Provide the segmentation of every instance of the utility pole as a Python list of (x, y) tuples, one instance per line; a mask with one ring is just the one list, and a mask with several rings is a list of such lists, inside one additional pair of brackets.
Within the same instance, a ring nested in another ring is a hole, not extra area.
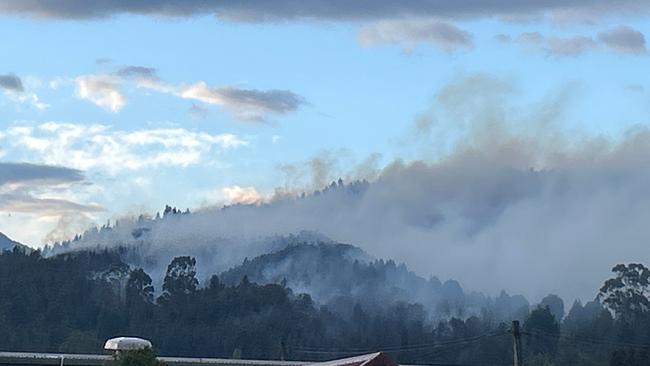
[(287, 357), (286, 346), (284, 339), (283, 341), (282, 339), (280, 343), (281, 349), (280, 360), (283, 361), (285, 361)]
[(523, 366), (522, 356), (521, 338), (519, 320), (512, 320), (512, 327), (511, 332), (513, 336), (513, 366)]

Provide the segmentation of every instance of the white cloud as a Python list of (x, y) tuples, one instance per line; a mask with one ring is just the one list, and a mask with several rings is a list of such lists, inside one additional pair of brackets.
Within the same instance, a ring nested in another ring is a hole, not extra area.
[[(2, 148), (4, 146), (0, 145), (0, 159), (2, 159), (6, 154), (7, 156), (7, 151)], [(2, 143), (3, 138), (4, 140), (5, 135), (4, 133), (0, 132), (0, 143)]]
[(576, 35), (574, 36), (547, 36), (537, 32), (526, 32), (521, 34), (518, 39), (520, 45), (536, 50), (540, 50), (548, 55), (553, 56), (576, 57), (593, 50), (608, 50), (623, 54), (643, 54), (647, 52), (645, 38), (643, 34), (637, 30), (626, 26), (620, 26), (606, 31), (598, 33), (597, 37)]
[[(44, 227), (38, 222), (51, 221), (60, 221), (62, 217), (70, 215), (88, 217), (103, 212), (104, 208), (98, 204), (80, 199), (84, 192), (93, 186), (86, 181), (83, 172), (65, 167), (48, 165), (8, 162), (0, 163), (0, 213), (4, 216), (10, 217), (16, 215), (22, 217), (21, 221), (25, 221), (20, 232), (22, 238), (29, 237), (32, 244), (37, 242), (37, 238), (32, 235)], [(61, 238), (64, 233), (63, 227), (60, 224), (57, 238)], [(30, 230), (24, 230), (27, 226)]]
[(191, 131), (181, 128), (161, 128), (126, 131), (115, 130), (105, 125), (88, 125), (69, 123), (48, 122), (37, 126), (18, 126), (7, 129), (7, 133), (11, 138), (13, 148), (37, 154), (37, 160), (49, 164), (63, 165), (82, 170), (101, 168), (113, 173), (122, 170), (136, 170), (149, 167), (168, 166), (180, 166), (184, 167), (198, 163), (221, 151), (247, 145), (247, 142), (232, 134), (213, 134)]
[(576, 57), (596, 48), (597, 44), (591, 37), (583, 36), (558, 37), (556, 36), (545, 36), (538, 32), (527, 32), (521, 34), (518, 39), (518, 42), (522, 45), (529, 48), (541, 50), (549, 56)]
[(149, 87), (156, 90), (171, 92), (180, 97), (185, 99), (196, 100), (208, 104), (222, 106), (232, 114), (234, 118), (246, 121), (261, 121), (265, 120), (268, 114), (285, 114), (297, 110), (305, 101), (301, 96), (287, 90), (266, 90), (246, 89), (231, 87), (226, 87), (214, 88), (210, 87), (204, 82), (201, 81), (188, 86), (176, 87), (176, 88), (158, 83)]
[(428, 43), (440, 48), (448, 52), (454, 51), (460, 48), (470, 48), (473, 46), (472, 37), (469, 33), (448, 22), (435, 19), (418, 19), (416, 20), (387, 20), (364, 26), (359, 33), (359, 40), (362, 45), (368, 46), (380, 44), (396, 44), (401, 46), (405, 51), (409, 52), (413, 50), (418, 43)]
[(65, 213), (77, 212), (94, 213), (105, 211), (102, 207), (96, 204), (85, 204), (79, 203), (66, 199), (58, 198), (50, 192), (41, 193), (34, 192), (34, 188), (30, 187), (29, 189), (9, 189), (9, 191), (4, 193), (0, 193), (0, 212), (5, 212), (12, 213), (16, 212), (32, 214), (39, 216), (44, 216), (55, 217)]
[(267, 199), (259, 193), (255, 187), (242, 187), (237, 185), (233, 185), (235, 186), (225, 187), (222, 190), (223, 196), (228, 204), (255, 204), (264, 202)]
[(126, 103), (126, 99), (120, 90), (120, 81), (112, 76), (102, 75), (84, 75), (76, 78), (77, 94), (80, 98), (87, 100), (100, 107), (114, 113), (120, 111)]
[[(112, 74), (100, 75), (84, 75), (76, 78), (77, 94), (80, 98), (90, 101), (96, 105), (114, 113), (120, 111), (126, 103), (126, 98), (121, 90), (124, 84), (132, 81), (136, 87), (162, 93), (173, 95), (177, 97), (223, 107), (236, 119), (247, 121), (263, 121), (271, 114), (287, 114), (296, 110), (305, 103), (304, 97), (287, 90), (267, 90), (247, 89), (235, 87), (210, 87), (203, 81), (187, 84), (174, 85), (165, 83), (159, 79), (154, 68), (139, 66), (127, 66), (121, 68)], [(193, 111), (205, 114), (201, 106), (193, 106)], [(59, 87), (59, 83), (55, 82), (49, 86), (53, 88)]]
[(75, 84), (75, 80), (71, 78), (61, 77), (56, 77), (50, 80), (49, 80), (48, 84), (49, 88), (53, 90), (57, 90), (62, 87)]
[(579, 56), (592, 49), (597, 45), (591, 37), (581, 36), (575, 36), (571, 37), (547, 37), (545, 49), (547, 53), (560, 56)]
[(16, 103), (23, 104), (28, 104), (35, 108), (39, 110), (43, 110), (49, 107), (49, 105), (42, 102), (39, 98), (37, 94), (33, 93), (22, 92), (18, 92), (7, 90), (4, 93), (7, 98)]
[(136, 177), (131, 180), (132, 184), (138, 187), (145, 188), (149, 188), (152, 184), (151, 178), (140, 176)]
[(272, 195), (267, 195), (260, 192), (253, 186), (248, 186), (232, 185), (203, 191), (198, 195), (204, 198), (202, 205), (209, 207), (219, 207), (227, 205), (235, 205), (239, 204), (250, 205), (255, 205), (270, 202), (272, 199)]
[(0, 75), (0, 89), (4, 91), (4, 95), (10, 100), (15, 103), (22, 104), (28, 104), (39, 110), (46, 109), (50, 105), (41, 102), (37, 94), (36, 94), (27, 90), (40, 87), (40, 80), (34, 77), (27, 77), (24, 82), (21, 78), (13, 74), (8, 74), (6, 75)]

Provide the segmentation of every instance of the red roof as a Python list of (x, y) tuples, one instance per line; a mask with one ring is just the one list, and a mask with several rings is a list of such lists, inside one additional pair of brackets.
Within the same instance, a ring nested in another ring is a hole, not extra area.
[(358, 356), (347, 358), (315, 363), (314, 363), (309, 366), (379, 366), (398, 366), (387, 354), (380, 352)]

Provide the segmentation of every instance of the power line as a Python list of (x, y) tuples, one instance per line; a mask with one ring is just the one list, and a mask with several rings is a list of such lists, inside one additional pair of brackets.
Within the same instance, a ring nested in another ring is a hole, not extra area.
[(473, 343), (488, 337), (493, 337), (508, 334), (508, 332), (490, 332), (478, 336), (456, 339), (444, 342), (425, 343), (403, 346), (379, 347), (360, 349), (362, 348), (351, 348), (347, 349), (314, 347), (298, 347), (294, 348), (292, 350), (304, 353), (325, 354), (362, 354), (380, 351), (388, 352), (423, 351), (433, 348), (438, 348)]
[(501, 332), (499, 333), (489, 334), (485, 334), (474, 339), (463, 342), (460, 342), (440, 347), (436, 347), (432, 350), (422, 355), (423, 358), (431, 357), (447, 352), (458, 346), (463, 346), (475, 343), (483, 339), (483, 338), (500, 336), (509, 334), (506, 332)]
[(650, 344), (644, 344), (612, 341), (607, 339), (591, 338), (584, 337), (563, 333), (552, 333), (537, 329), (530, 329), (521, 333), (523, 334), (540, 336), (551, 337), (558, 339), (569, 340), (580, 343), (585, 343), (597, 345), (607, 345), (620, 347), (637, 348), (649, 348)]
[(416, 344), (403, 346), (393, 346), (366, 348), (349, 348), (345, 349), (337, 348), (307, 347), (298, 347), (293, 349), (309, 351), (316, 351), (325, 352), (330, 351), (334, 352), (353, 353), (357, 352), (364, 353), (369, 353), (379, 351), (401, 351), (416, 350), (422, 348), (426, 349), (427, 348), (451, 345), (459, 343), (473, 342), (487, 337), (498, 336), (508, 333), (506, 332), (492, 332), (473, 337), (459, 338), (448, 341)]

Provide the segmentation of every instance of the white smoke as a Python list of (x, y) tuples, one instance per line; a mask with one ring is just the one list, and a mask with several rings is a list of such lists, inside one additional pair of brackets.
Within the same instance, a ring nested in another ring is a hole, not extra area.
[[(153, 261), (164, 266), (171, 255), (194, 254), (205, 273), (215, 273), (275, 246), (264, 238), (310, 230), (320, 233), (336, 241), (357, 245), (376, 257), (389, 258), (405, 262), (420, 275), (457, 279), (466, 288), (495, 294), (502, 289), (526, 295), (534, 301), (549, 293), (558, 293), (569, 303), (576, 298), (591, 300), (615, 263), (633, 261), (650, 263), (650, 168), (650, 129), (634, 128), (617, 142), (598, 137), (577, 137), (558, 128), (570, 88), (525, 111), (514, 112), (505, 101), (513, 90), (508, 83), (478, 75), (466, 78), (439, 92), (430, 122), (417, 124), (429, 140), (448, 133), (437, 121), (451, 118), (458, 122), (452, 147), (439, 147), (432, 153), (439, 157), (430, 161), (394, 162), (380, 170), (369, 169), (373, 162), (364, 165), (365, 174), (376, 177), (369, 182), (343, 186), (335, 185), (321, 193), (300, 198), (284, 194), (269, 203), (206, 209), (191, 215), (181, 215), (147, 224), (150, 231), (135, 240), (132, 234), (137, 222), (112, 230), (110, 235), (89, 235), (77, 245), (111, 245), (144, 241), (152, 258), (169, 257)], [(318, 164), (314, 182), (329, 179), (327, 164)]]

